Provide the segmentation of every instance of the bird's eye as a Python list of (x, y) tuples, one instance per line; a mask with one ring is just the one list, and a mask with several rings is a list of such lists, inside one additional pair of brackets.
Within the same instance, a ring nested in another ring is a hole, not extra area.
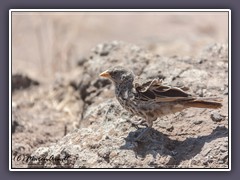
[(121, 78), (121, 80), (125, 80), (126, 76), (127, 75), (122, 75)]

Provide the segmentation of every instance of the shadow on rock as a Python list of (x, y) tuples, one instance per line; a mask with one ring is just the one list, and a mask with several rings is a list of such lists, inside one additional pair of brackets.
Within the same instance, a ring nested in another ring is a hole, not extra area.
[(211, 134), (205, 136), (201, 136), (194, 138), (188, 138), (182, 141), (178, 140), (174, 140), (170, 139), (167, 135), (160, 132), (154, 129), (150, 130), (148, 135), (140, 141), (137, 142), (133, 140), (141, 133), (142, 129), (139, 129), (133, 132), (130, 132), (128, 136), (125, 140), (125, 144), (119, 148), (124, 149), (133, 150), (136, 155), (136, 159), (138, 156), (145, 158), (147, 154), (152, 154), (155, 158), (159, 153), (162, 157), (167, 155), (172, 157), (171, 165), (179, 165), (182, 161), (191, 159), (192, 158), (201, 152), (202, 148), (205, 144), (210, 142), (216, 139), (228, 136), (228, 129), (225, 127), (218, 127), (213, 130)]
[(39, 82), (30, 78), (27, 76), (26, 76), (19, 74), (14, 74), (16, 75), (12, 75), (12, 91), (14, 92), (16, 90), (21, 89), (25, 89), (31, 86), (35, 86), (39, 85)]

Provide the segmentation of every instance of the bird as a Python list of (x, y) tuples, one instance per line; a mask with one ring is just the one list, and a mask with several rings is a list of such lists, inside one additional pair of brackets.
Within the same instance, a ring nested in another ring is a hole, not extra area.
[(222, 99), (213, 97), (196, 97), (188, 93), (189, 88), (185, 87), (171, 86), (163, 82), (163, 80), (159, 78), (155, 78), (146, 80), (138, 76), (135, 76), (133, 72), (130, 70), (121, 66), (117, 66), (109, 69), (103, 72), (99, 75), (100, 77), (110, 79), (113, 83), (115, 87), (115, 94), (117, 99), (121, 106), (133, 115), (143, 119), (138, 123), (146, 122), (147, 126), (138, 136), (135, 140), (140, 141), (149, 131), (152, 127), (154, 121), (163, 116), (176, 113), (188, 108), (204, 108), (217, 109), (222, 107)]

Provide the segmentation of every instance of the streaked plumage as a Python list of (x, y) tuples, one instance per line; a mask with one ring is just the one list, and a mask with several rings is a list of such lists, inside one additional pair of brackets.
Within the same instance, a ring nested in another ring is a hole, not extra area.
[(147, 130), (152, 127), (153, 123), (157, 118), (165, 115), (174, 113), (182, 111), (182, 110), (190, 107), (203, 108), (214, 108), (212, 109), (220, 108), (222, 105), (219, 99), (215, 98), (206, 98), (194, 97), (185, 91), (189, 88), (183, 87), (172, 87), (165, 84), (160, 79), (156, 79), (145, 81), (139, 77), (135, 77), (133, 73), (129, 71), (122, 67), (115, 67), (100, 74), (100, 76), (107, 78), (113, 81), (115, 87), (115, 91), (116, 97), (119, 102), (122, 106), (124, 108), (133, 114), (142, 117), (146, 122), (149, 128), (146, 129), (137, 139), (137, 140), (141, 139)]

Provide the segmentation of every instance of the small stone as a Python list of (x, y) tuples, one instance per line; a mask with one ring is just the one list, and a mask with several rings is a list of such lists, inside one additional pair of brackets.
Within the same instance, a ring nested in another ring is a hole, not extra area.
[(168, 127), (165, 129), (170, 132), (172, 132), (174, 129), (174, 127), (172, 126)]
[(82, 66), (88, 59), (84, 57), (82, 57), (78, 59), (76, 63), (77, 63), (77, 66)]
[(203, 163), (203, 165), (207, 166), (208, 164), (208, 160), (205, 160)]
[(228, 149), (225, 147), (220, 147), (220, 150), (223, 154), (223, 152), (227, 152)]
[(101, 56), (107, 56), (110, 52), (116, 45), (114, 44), (108, 44), (105, 43), (97, 45), (97, 47), (93, 50), (95, 53), (100, 55)]
[(20, 74), (16, 74), (12, 75), (12, 91), (14, 92), (16, 90), (21, 89), (25, 89), (31, 86), (35, 86), (39, 85), (39, 82), (28, 77), (28, 76)]
[(224, 117), (218, 113), (217, 112), (213, 112), (211, 115), (211, 119), (216, 122), (220, 122), (220, 121), (224, 120)]
[(110, 159), (111, 157), (111, 159), (117, 156), (118, 154), (118, 152), (116, 151), (112, 151), (109, 156)]
[(221, 160), (218, 161), (219, 164), (223, 164), (224, 162)]
[(198, 125), (202, 123), (204, 121), (200, 120), (198, 120), (192, 123), (195, 125)]
[(205, 157), (211, 152), (212, 148), (210, 147), (208, 148), (207, 148), (202, 151), (202, 155)]
[(197, 62), (200, 64), (202, 64), (208, 60), (205, 58), (200, 58), (200, 60), (199, 58)]

